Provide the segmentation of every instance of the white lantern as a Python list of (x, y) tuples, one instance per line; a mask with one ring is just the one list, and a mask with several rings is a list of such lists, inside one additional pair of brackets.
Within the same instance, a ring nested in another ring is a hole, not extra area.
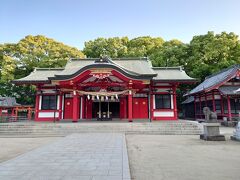
[(87, 99), (90, 100), (90, 95), (87, 95)]

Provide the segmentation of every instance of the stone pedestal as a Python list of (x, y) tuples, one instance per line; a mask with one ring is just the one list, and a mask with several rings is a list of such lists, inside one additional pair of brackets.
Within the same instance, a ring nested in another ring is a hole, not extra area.
[(231, 136), (231, 140), (233, 140), (240, 141), (240, 123), (239, 121), (236, 127), (236, 129), (233, 133), (233, 136)]
[(225, 137), (224, 135), (220, 135), (220, 129), (219, 131), (220, 123), (203, 123), (204, 130), (204, 134), (200, 135), (200, 139), (210, 141), (225, 141)]

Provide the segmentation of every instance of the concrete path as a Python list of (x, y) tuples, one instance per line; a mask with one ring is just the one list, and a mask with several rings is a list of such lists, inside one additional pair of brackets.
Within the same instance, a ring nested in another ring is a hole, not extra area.
[(76, 180), (130, 180), (130, 175), (127, 151), (125, 139), (125, 135), (118, 133), (88, 133), (84, 134), (73, 134), (62, 139), (56, 142), (39, 148), (15, 158), (0, 164), (0, 179), (9, 180), (11, 179), (24, 180)]

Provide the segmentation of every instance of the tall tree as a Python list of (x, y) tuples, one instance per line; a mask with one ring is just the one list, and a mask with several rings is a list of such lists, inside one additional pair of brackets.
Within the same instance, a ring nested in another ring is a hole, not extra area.
[(145, 36), (136, 38), (130, 40), (128, 44), (128, 56), (131, 57), (145, 57), (149, 56), (163, 45), (164, 41), (161, 37), (151, 38), (153, 37), (148, 36)]
[(14, 75), (16, 67), (17, 62), (16, 61), (14, 58), (15, 53), (16, 53), (15, 49), (16, 45), (14, 44), (4, 44), (0, 45), (0, 70), (1, 68), (0, 77), (0, 82), (6, 82), (14, 79)]
[(199, 78), (202, 80), (207, 76), (222, 69), (234, 64), (239, 64), (240, 62), (239, 50), (240, 52), (238, 36), (236, 34), (223, 32), (220, 34), (216, 34), (216, 36), (213, 32), (209, 32), (205, 35), (194, 36), (190, 43), (190, 47), (187, 61), (188, 62), (187, 69), (191, 76)]
[(165, 67), (172, 66), (185, 66), (186, 64), (187, 55), (188, 49), (188, 45), (181, 42), (181, 41), (175, 39), (173, 40), (164, 42), (161, 48), (156, 49), (156, 51), (150, 55), (150, 59), (151, 59), (154, 66), (158, 66), (162, 67), (167, 66)]
[(21, 68), (26, 69), (26, 73), (28, 73), (32, 71), (34, 67), (61, 67), (65, 66), (65, 65), (70, 58), (79, 58), (84, 57), (84, 55), (81, 51), (76, 48), (71, 47), (47, 37), (39, 35), (37, 36), (32, 36), (30, 35), (19, 41), (16, 46), (16, 50), (17, 52), (16, 57), (18, 61), (19, 68)]
[(87, 42), (85, 42), (85, 46), (83, 50), (84, 53), (87, 57), (96, 58), (100, 57), (102, 55), (107, 55), (112, 58), (121, 57), (125, 57), (127, 53), (127, 47), (128, 41), (129, 41), (127, 37), (121, 37), (123, 38), (116, 37), (112, 37), (114, 38), (98, 38), (94, 40), (91, 40)]
[(10, 96), (17, 97), (18, 101), (23, 104), (29, 103), (33, 103), (34, 98), (32, 97), (34, 93), (34, 88), (31, 86), (16, 86), (10, 83), (11, 80), (21, 78), (28, 75), (36, 67), (64, 67), (69, 58), (77, 58), (84, 57), (84, 55), (81, 51), (77, 49), (63, 44), (52, 39), (48, 38), (44, 36), (27, 36), (16, 44), (4, 44), (0, 45), (0, 70), (1, 68), (0, 77), (0, 96)]

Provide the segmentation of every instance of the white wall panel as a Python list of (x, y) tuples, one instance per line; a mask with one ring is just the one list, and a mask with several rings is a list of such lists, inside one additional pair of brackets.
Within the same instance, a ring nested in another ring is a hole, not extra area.
[[(54, 112), (39, 112), (39, 118), (54, 118)], [(55, 117), (59, 117), (59, 113), (57, 112), (55, 112)]]
[(154, 112), (153, 115), (155, 117), (174, 117), (174, 112), (170, 111), (171, 112)]

